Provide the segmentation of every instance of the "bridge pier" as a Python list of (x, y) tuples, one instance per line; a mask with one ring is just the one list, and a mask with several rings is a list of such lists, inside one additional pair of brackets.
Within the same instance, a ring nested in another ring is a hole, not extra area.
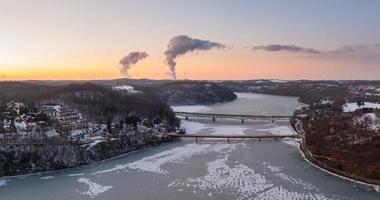
[(216, 120), (215, 116), (214, 118), (213, 116), (212, 121), (215, 122)]
[(244, 123), (244, 119), (241, 119), (241, 123)]
[(228, 137), (227, 139), (227, 143), (230, 143), (230, 139)]
[(196, 143), (198, 143), (198, 137), (195, 137), (196, 141), (195, 139)]

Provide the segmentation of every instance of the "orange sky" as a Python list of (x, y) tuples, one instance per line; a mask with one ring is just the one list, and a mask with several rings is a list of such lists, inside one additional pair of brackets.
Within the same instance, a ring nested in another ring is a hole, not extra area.
[[(33, 1), (22, 0), (18, 1), (0, 1), (0, 76), (5, 75), (8, 80), (43, 79), (110, 79), (123, 77), (119, 71), (119, 61), (131, 52), (138, 51), (148, 52), (149, 56), (130, 68), (129, 73), (132, 78), (145, 78), (164, 79), (169, 78), (164, 52), (170, 39), (181, 34), (194, 38), (220, 43), (230, 47), (225, 49), (194, 52), (177, 57), (177, 79), (259, 79), (263, 78), (288, 79), (378, 79), (380, 72), (380, 44), (370, 51), (339, 54), (324, 53), (348, 45), (376, 44), (380, 42), (380, 19), (379, 14), (380, 2), (374, 1), (359, 2), (355, 1), (346, 2), (342, 7), (340, 1), (332, 2), (292, 0), (293, 3), (272, 0), (262, 1), (228, 1), (214, 0), (198, 2), (192, 1), (158, 1), (139, 0), (117, 1), (53, 1), (37, 0)], [(319, 50), (323, 53), (318, 55), (296, 52), (251, 51), (251, 47), (270, 44), (291, 45)], [(296, 13), (293, 5), (298, 5)], [(359, 6), (366, 9), (355, 9)]]
[[(307, 55), (300, 53), (296, 53), (278, 52), (274, 53), (268, 52), (253, 52), (247, 49), (236, 49), (215, 50), (204, 52), (190, 53), (177, 58), (177, 74), (179, 79), (258, 79), (262, 78), (273, 79), (298, 79), (302, 77), (306, 79), (334, 79), (337, 73), (341, 74), (340, 79), (350, 79), (353, 70), (358, 74), (368, 72), (359, 69), (355, 71), (357, 67), (355, 63), (336, 60), (322, 59), (317, 55)], [(42, 79), (49, 79), (53, 80), (62, 79), (108, 79), (121, 78), (118, 62), (122, 55), (119, 56), (99, 55), (94, 58), (87, 58), (53, 57), (50, 59), (40, 60), (36, 56), (33, 61), (27, 64), (21, 60), (18, 62), (11, 62), (4, 64), (0, 64), (1, 73), (6, 75), (6, 79), (17, 80)], [(149, 56), (133, 66), (129, 72), (132, 78), (146, 78), (161, 79), (170, 78), (167, 74), (168, 70), (167, 66), (164, 62), (165, 56), (158, 53)], [(348, 68), (353, 68), (347, 72)]]

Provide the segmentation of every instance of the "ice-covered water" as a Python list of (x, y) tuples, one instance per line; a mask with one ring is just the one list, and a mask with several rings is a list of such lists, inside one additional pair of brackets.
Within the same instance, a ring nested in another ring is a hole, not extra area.
[[(316, 168), (304, 161), (298, 150), (296, 141), (292, 139), (276, 141), (270, 140), (231, 140), (230, 144), (222, 140), (205, 139), (196, 144), (193, 139), (184, 139), (178, 142), (163, 145), (84, 167), (44, 174), (0, 179), (0, 200), (13, 200), (26, 199), (30, 200), (59, 199), (131, 199), (135, 200), (158, 199), (265, 199), (379, 199), (380, 195), (370, 187), (350, 182), (331, 175)], [(240, 121), (228, 120), (218, 120), (214, 123), (209, 120), (190, 119), (182, 122), (182, 127), (187, 129), (188, 134), (285, 134), (291, 134), (291, 130), (286, 122), (256, 122), (248, 121), (242, 125)], [(211, 106), (193, 107), (197, 109), (201, 108), (205, 111), (222, 113), (235, 111), (242, 114), (267, 113), (275, 113), (278, 109), (282, 112), (291, 112), (299, 105), (296, 98), (265, 95), (247, 94), (239, 94), (239, 99), (233, 102)], [(192, 109), (181, 107), (188, 111)]]

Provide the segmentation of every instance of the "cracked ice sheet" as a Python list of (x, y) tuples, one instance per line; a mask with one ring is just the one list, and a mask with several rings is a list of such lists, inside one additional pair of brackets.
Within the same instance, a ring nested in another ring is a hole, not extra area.
[(305, 192), (292, 191), (285, 187), (281, 186), (277, 186), (266, 178), (265, 176), (256, 172), (248, 166), (240, 163), (233, 166), (227, 165), (229, 156), (225, 155), (224, 157), (212, 161), (207, 164), (207, 174), (203, 176), (195, 178), (189, 178), (183, 181), (175, 181), (169, 184), (168, 187), (191, 188), (195, 191), (199, 191), (197, 193), (201, 198), (212, 199), (215, 193), (232, 195), (236, 199), (277, 199), (313, 199), (317, 200), (328, 199), (324, 195), (319, 193), (316, 187), (299, 179), (294, 178), (282, 173), (282, 169), (279, 167), (270, 165), (264, 162), (263, 164), (266, 169), (275, 174), (277, 178), (290, 184), (302, 187)]
[(194, 156), (206, 154), (211, 153), (221, 153), (219, 152), (228, 153), (234, 151), (239, 147), (245, 146), (245, 144), (240, 143), (230, 144), (222, 143), (218, 143), (196, 144), (192, 143), (179, 147), (178, 147), (158, 153), (124, 165), (117, 165), (113, 168), (100, 171), (93, 173), (94, 174), (108, 173), (116, 171), (123, 170), (133, 169), (155, 173), (164, 174), (170, 173), (162, 168), (162, 166), (169, 163), (179, 163), (189, 159)]

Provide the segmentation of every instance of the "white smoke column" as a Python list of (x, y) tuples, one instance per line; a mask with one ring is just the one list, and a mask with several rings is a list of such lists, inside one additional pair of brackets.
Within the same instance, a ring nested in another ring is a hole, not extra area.
[(129, 70), (131, 66), (131, 65), (136, 64), (139, 60), (143, 59), (149, 55), (145, 52), (131, 52), (130, 54), (126, 56), (122, 59), (121, 59), (119, 63), (120, 63), (121, 67), (120, 66), (120, 71), (124, 76), (129, 77), (128, 69)]
[(188, 52), (190, 52), (198, 50), (209, 50), (213, 48), (218, 48), (216, 49), (225, 48), (225, 45), (216, 42), (212, 42), (207, 40), (193, 39), (185, 35), (180, 35), (172, 38), (167, 46), (168, 49), (165, 52), (166, 57), (166, 61), (169, 66), (170, 74), (175, 81), (176, 79), (176, 64), (175, 60), (177, 56), (183, 55), (187, 53)]

